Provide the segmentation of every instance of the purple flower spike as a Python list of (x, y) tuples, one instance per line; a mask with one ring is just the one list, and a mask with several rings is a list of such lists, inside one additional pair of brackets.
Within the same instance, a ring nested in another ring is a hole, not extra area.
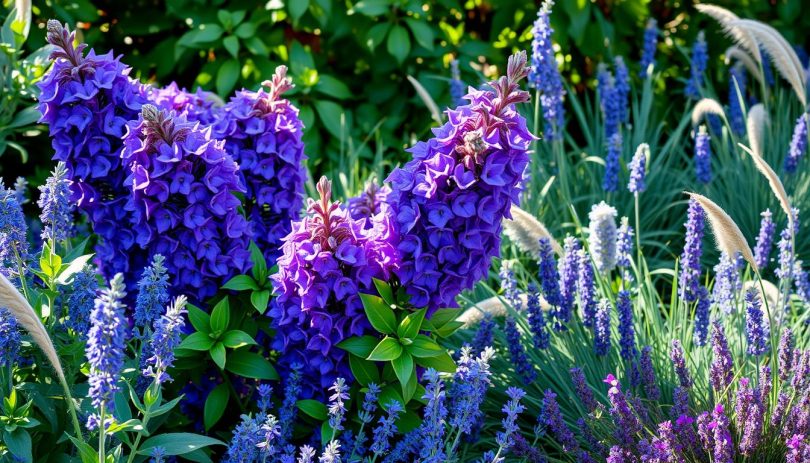
[(760, 270), (767, 268), (770, 261), (770, 255), (772, 250), (775, 230), (775, 225), (772, 219), (772, 212), (768, 209), (761, 213), (762, 218), (754, 252), (757, 266)]
[(693, 199), (689, 200), (688, 219), (685, 225), (686, 229), (686, 235), (684, 248), (680, 258), (679, 297), (687, 302), (693, 302), (697, 300), (699, 283), (701, 271), (700, 260), (703, 248), (702, 243), (705, 224), (704, 213), (700, 205)]
[(710, 370), (710, 380), (712, 387), (717, 394), (723, 394), (730, 385), (734, 375), (733, 361), (726, 336), (722, 325), (719, 321), (715, 321), (713, 326), (712, 337), (712, 346), (713, 358)]

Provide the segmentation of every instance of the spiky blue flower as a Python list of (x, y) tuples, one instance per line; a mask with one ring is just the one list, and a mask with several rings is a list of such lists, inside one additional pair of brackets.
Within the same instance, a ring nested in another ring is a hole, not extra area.
[(690, 67), (690, 76), (685, 91), (685, 95), (689, 98), (695, 100), (699, 99), (701, 95), (701, 90), (703, 85), (704, 73), (706, 69), (708, 61), (708, 51), (704, 32), (700, 31), (693, 46)]
[(678, 339), (672, 340), (672, 347), (670, 353), (670, 357), (681, 387), (688, 388), (692, 386), (692, 381), (687, 367), (682, 344)]
[(746, 94), (746, 74), (742, 64), (738, 63), (730, 68), (729, 85), (729, 122), (733, 133), (738, 136), (743, 136), (746, 132), (746, 122), (744, 114)]
[(747, 353), (752, 356), (759, 357), (767, 351), (767, 339), (768, 335), (766, 332), (767, 328), (765, 322), (758, 291), (753, 288), (749, 288), (745, 294), (746, 316), (746, 329)]
[(594, 398), (592, 389), (588, 386), (585, 375), (582, 369), (578, 367), (572, 367), (569, 371), (577, 396), (583, 406), (589, 413), (595, 410), (598, 404)]
[(621, 55), (614, 58), (615, 82), (615, 88), (616, 94), (619, 104), (619, 120), (626, 123), (629, 119), (629, 109), (630, 81), (628, 70)]
[(4, 367), (15, 364), (18, 359), (21, 336), (19, 325), (13, 315), (6, 308), (0, 308), (0, 367)]
[(629, 166), (630, 174), (630, 179), (627, 186), (628, 189), (631, 193), (638, 194), (645, 191), (647, 187), (645, 182), (646, 178), (646, 169), (647, 157), (650, 151), (649, 144), (643, 143), (638, 146)]
[(506, 336), (507, 346), (515, 371), (525, 384), (531, 384), (536, 378), (537, 374), (532, 363), (531, 363), (521, 342), (521, 336), (513, 317), (507, 315), (504, 325), (504, 331)]
[(788, 153), (784, 162), (784, 170), (789, 173), (794, 173), (797, 169), (799, 163), (807, 150), (808, 136), (808, 126), (807, 122), (810, 115), (803, 113), (796, 121), (789, 147)]
[(635, 341), (635, 333), (633, 323), (633, 306), (629, 291), (623, 290), (618, 292), (616, 307), (617, 307), (619, 328), (620, 343), (620, 351), (622, 358), (628, 361), (635, 359), (637, 353)]
[(502, 420), (503, 430), (498, 433), (496, 437), (496, 441), (499, 445), (501, 449), (508, 449), (513, 443), (513, 435), (520, 431), (517, 422), (518, 415), (525, 410), (525, 406), (521, 404), (521, 399), (526, 395), (525, 391), (517, 387), (511, 386), (507, 388), (506, 394), (510, 398), (502, 408), (502, 412), (506, 415)]
[(151, 356), (146, 361), (147, 366), (142, 372), (144, 376), (152, 378), (158, 385), (172, 380), (167, 370), (172, 367), (175, 359), (174, 351), (180, 345), (180, 335), (185, 325), (184, 319), (186, 300), (185, 296), (179, 296), (171, 306), (167, 307), (165, 314), (155, 321), (153, 325), (153, 333), (150, 342), (150, 350)]
[(695, 145), (694, 158), (695, 172), (698, 182), (705, 184), (710, 183), (712, 179), (712, 170), (711, 163), (712, 155), (710, 141), (710, 137), (706, 130), (706, 126), (700, 126), (695, 136), (694, 145)]
[(626, 269), (630, 267), (633, 259), (633, 240), (634, 232), (633, 227), (629, 225), (629, 221), (627, 217), (622, 217), (620, 226), (618, 230), (617, 245), (617, 264), (618, 266)]
[(579, 261), (579, 253), (581, 246), (578, 240), (573, 237), (569, 236), (564, 239), (564, 252), (563, 257), (559, 264), (560, 284), (560, 304), (569, 313), (568, 318), (570, 318), (570, 313), (574, 307), (576, 296), (580, 262)]
[(647, 77), (649, 71), (648, 69), (650, 65), (655, 65), (655, 56), (659, 32), (656, 19), (649, 18), (646, 24), (643, 37), (643, 47), (640, 65), (641, 66), (640, 75), (643, 78)]
[(584, 249), (577, 252), (579, 264), (578, 268), (577, 285), (577, 292), (579, 296), (579, 303), (583, 324), (587, 327), (592, 327), (597, 302), (596, 297), (596, 288), (594, 278), (594, 271), (590, 256)]
[(473, 350), (477, 353), (479, 353), (486, 347), (493, 346), (495, 322), (491, 313), (486, 313), (481, 321), (473, 339), (472, 346)]
[(346, 411), (345, 401), (349, 400), (348, 387), (345, 382), (345, 379), (338, 377), (329, 389), (332, 393), (329, 398), (328, 414), (329, 416), (329, 425), (332, 429), (334, 434), (336, 434), (343, 429), (343, 423)]
[(742, 286), (739, 275), (739, 264), (737, 256), (733, 258), (722, 252), (719, 263), (714, 268), (716, 277), (712, 295), (713, 301), (725, 314), (729, 314), (734, 310), (735, 306), (736, 297)]
[(97, 295), (98, 285), (98, 280), (95, 268), (89, 265), (85, 265), (74, 277), (71, 286), (71, 290), (67, 300), (68, 316), (66, 322), (66, 326), (71, 329), (85, 340), (90, 327), (90, 315), (94, 305), (94, 301)]
[(563, 103), (565, 93), (554, 52), (552, 41), (553, 30), (550, 25), (549, 17), (553, 1), (546, 0), (538, 12), (538, 16), (532, 27), (532, 64), (528, 77), (530, 87), (537, 89), (540, 95), (540, 102), (543, 108), (544, 126), (544, 135), (547, 140), (558, 140), (561, 136), (565, 117)]
[(598, 68), (597, 77), (597, 90), (600, 101), (600, 106), (604, 121), (604, 130), (605, 140), (610, 140), (612, 136), (618, 132), (621, 124), (621, 103), (617, 89), (615, 79), (608, 69), (606, 65), (600, 64)]
[(449, 418), (448, 422), (452, 429), (457, 429), (464, 435), (469, 435), (475, 423), (479, 422), (482, 416), (481, 406), (484, 400), (487, 390), (491, 384), (490, 378), (491, 374), (489, 364), (495, 353), (491, 347), (485, 348), (478, 358), (474, 357), (469, 345), (462, 348), (457, 368), (451, 385), (448, 394), (450, 402), (449, 407)]
[[(88, 397), (92, 400), (93, 407), (99, 412), (102, 408), (105, 414), (111, 415), (114, 410), (113, 396), (120, 389), (118, 383), (124, 365), (125, 355), (127, 324), (122, 301), (125, 296), (123, 280), (123, 275), (119, 273), (111, 280), (109, 289), (105, 289), (97, 299), (90, 318), (91, 324), (85, 352), (90, 368)], [(100, 424), (98, 415), (94, 414), (88, 421), (88, 428), (93, 428)]]
[(599, 303), (596, 310), (593, 327), (594, 327), (594, 353), (599, 356), (607, 355), (610, 349), (611, 343), (610, 319), (610, 314), (612, 307), (609, 299), (602, 299)]
[(287, 376), (284, 391), (284, 399), (280, 408), (279, 415), (281, 426), (280, 440), (285, 443), (289, 441), (292, 437), (293, 426), (297, 415), (297, 402), (301, 394), (302, 365), (296, 363), (291, 365), (290, 372)]
[(169, 280), (166, 267), (164, 266), (165, 258), (159, 254), (155, 254), (150, 265), (144, 269), (141, 278), (138, 283), (138, 294), (136, 300), (135, 310), (133, 316), (135, 332), (137, 336), (142, 337), (150, 330), (154, 322), (159, 319), (169, 301), (170, 296), (168, 292)]
[(605, 192), (614, 192), (618, 190), (619, 182), (619, 172), (621, 168), (621, 158), (623, 141), (620, 132), (615, 132), (610, 137), (607, 143), (607, 151), (605, 159), (605, 171), (602, 185)]
[(64, 162), (59, 162), (44, 185), (39, 187), (41, 194), (37, 203), (41, 210), (40, 218), (43, 224), (42, 239), (47, 242), (62, 242), (70, 237), (72, 228), (72, 211), (73, 205), (70, 200), (70, 188), (71, 182), (67, 177), (67, 170)]
[(556, 260), (549, 239), (544, 237), (539, 240), (539, 277), (543, 294), (546, 300), (552, 307), (552, 314), (554, 318), (554, 329), (558, 331), (566, 330), (565, 325), (570, 319), (570, 307), (563, 305), (560, 287), (560, 278)]
[(27, 238), (27, 227), (21, 206), (14, 191), (4, 187), (0, 179), (0, 271), (10, 279), (20, 276), (21, 268), (23, 273), (29, 259), (30, 247)]
[(429, 368), (424, 374), (427, 384), (423, 398), (426, 402), (422, 424), (419, 429), (421, 448), (419, 455), (424, 461), (443, 461), (444, 455), (444, 447), (443, 443), (445, 431), (445, 423), (448, 413), (446, 405), (446, 393), (444, 389), (444, 383), (436, 370)]
[(755, 261), (757, 266), (760, 270), (767, 268), (770, 261), (770, 256), (772, 249), (775, 230), (775, 224), (772, 219), (772, 215), (771, 210), (767, 209), (760, 214), (762, 218), (754, 252)]
[(639, 357), (638, 366), (642, 385), (643, 385), (645, 393), (648, 399), (655, 401), (660, 400), (660, 390), (657, 384), (654, 368), (652, 361), (651, 352), (652, 350), (650, 346), (644, 346)]
[(546, 349), (549, 345), (550, 338), (545, 318), (545, 314), (541, 306), (540, 297), (540, 293), (534, 284), (530, 284), (528, 289), (527, 300), (527, 313), (528, 323), (533, 336), (532, 340), (536, 349)]
[(708, 339), (709, 330), (711, 299), (708, 291), (704, 286), (700, 285), (696, 291), (696, 298), (697, 302), (695, 306), (694, 327), (693, 337), (695, 345), (700, 346), (705, 346)]
[(702, 244), (702, 240), (704, 233), (705, 222), (704, 213), (702, 208), (696, 200), (690, 198), (688, 212), (688, 219), (685, 225), (686, 231), (685, 243), (683, 251), (680, 258), (679, 293), (680, 298), (688, 302), (694, 302), (697, 298), (697, 291), (699, 284), (701, 270), (700, 261), (703, 249)]
[(266, 417), (259, 416), (241, 415), (241, 421), (234, 429), (232, 438), (228, 445), (225, 458), (223, 463), (258, 463), (260, 461), (260, 450), (259, 445), (265, 436), (263, 432), (262, 427)]
[(370, 451), (377, 457), (389, 451), (391, 438), (396, 434), (397, 430), (396, 421), (403, 410), (401, 403), (395, 400), (390, 400), (386, 406), (386, 415), (380, 418), (378, 423), (373, 432), (373, 439)]

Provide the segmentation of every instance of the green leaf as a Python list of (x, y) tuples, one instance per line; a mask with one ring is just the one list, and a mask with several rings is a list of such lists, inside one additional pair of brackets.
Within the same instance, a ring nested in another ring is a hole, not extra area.
[(240, 70), (239, 62), (236, 59), (232, 58), (223, 63), (218, 70), (216, 80), (216, 90), (221, 95), (225, 95), (229, 94), (236, 84), (239, 78)]
[(32, 442), (31, 437), (27, 431), (19, 427), (18, 427), (12, 431), (4, 431), (2, 434), (4, 443), (8, 449), (14, 456), (19, 458), (26, 462), (30, 462), (33, 461), (32, 454)]
[(435, 35), (432, 28), (428, 25), (426, 21), (421, 21), (411, 18), (405, 18), (405, 21), (411, 30), (417, 42), (420, 45), (425, 48), (432, 51), (434, 46)]
[(415, 357), (420, 358), (427, 358), (440, 356), (447, 351), (434, 341), (425, 335), (419, 334), (413, 340), (412, 344), (405, 346), (406, 351)]
[(16, 114), (10, 123), (3, 128), (10, 129), (24, 127), (31, 125), (37, 122), (41, 116), (41, 114), (36, 106), (30, 106), (23, 109)]
[(427, 308), (423, 308), (415, 312), (407, 315), (402, 321), (397, 329), (397, 335), (401, 338), (413, 339), (419, 332), (426, 313)]
[(245, 275), (236, 275), (223, 285), (222, 288), (225, 289), (238, 291), (251, 290), (258, 290), (259, 286), (254, 279), (249, 276)]
[(367, 358), (367, 360), (374, 361), (389, 361), (397, 358), (403, 353), (403, 348), (399, 341), (390, 337), (386, 337), (381, 340)]
[[(411, 375), (415, 374), (414, 362), (412, 356), (406, 352), (392, 360), (392, 366), (397, 377), (401, 385), (403, 385), (403, 394), (404, 392), (404, 385), (410, 381)], [(405, 397), (407, 401), (409, 399)]]
[(314, 59), (310, 53), (306, 50), (302, 44), (294, 40), (290, 46), (290, 52), (289, 61), (292, 72), (296, 75), (300, 75), (306, 69), (315, 69)]
[(228, 356), (227, 370), (233, 373), (243, 377), (264, 380), (278, 380), (279, 376), (272, 364), (265, 358), (259, 354), (245, 351), (234, 351)]
[(384, 301), (391, 306), (396, 305), (396, 300), (389, 284), (382, 280), (373, 277), (373, 282), (378, 292)]
[(196, 351), (207, 351), (211, 349), (215, 341), (211, 338), (209, 334), (201, 332), (195, 332), (186, 337), (179, 346), (180, 349), (186, 349)]
[(417, 389), (418, 385), (417, 375), (415, 373), (415, 368), (407, 382), (402, 384), (403, 397), (406, 402), (412, 400)]
[(341, 106), (334, 102), (326, 100), (314, 100), (314, 106), (317, 113), (324, 126), (330, 134), (337, 138), (345, 137), (343, 121), (342, 123), (344, 111)]
[(314, 87), (316, 91), (322, 94), (339, 100), (351, 98), (352, 94), (348, 87), (341, 81), (329, 75), (322, 74), (319, 77), (318, 83)]
[(223, 46), (234, 58), (238, 58), (238, 55), (240, 47), (239, 39), (235, 36), (229, 36), (223, 39)]
[(229, 392), (227, 384), (224, 383), (219, 385), (211, 391), (206, 399), (204, 407), (204, 425), (206, 431), (210, 430), (220, 419), (223, 415), (229, 400)]
[(378, 339), (373, 336), (367, 335), (362, 336), (357, 336), (345, 339), (336, 345), (338, 347), (351, 353), (359, 357), (364, 358), (368, 357), (369, 355), (378, 343)]
[(380, 297), (368, 294), (360, 293), (360, 297), (367, 317), (372, 325), (378, 332), (386, 334), (394, 334), (397, 329), (396, 317), (393, 311), (387, 303)]
[(317, 400), (309, 399), (304, 400), (299, 400), (296, 404), (299, 409), (307, 415), (319, 421), (325, 421), (328, 417), (328, 411), (327, 406)]
[(386, 13), (390, 10), (392, 4), (392, 0), (361, 0), (354, 5), (353, 10), (361, 13), (367, 16), (374, 17), (382, 15)]
[(219, 334), (227, 330), (230, 319), (230, 310), (228, 297), (226, 296), (216, 304), (212, 311), (210, 321), (211, 330), (212, 330), (214, 334)]
[(254, 36), (244, 40), (244, 44), (250, 53), (254, 55), (261, 56), (267, 56), (270, 52), (265, 43), (258, 37)]
[(387, 40), (387, 51), (396, 59), (399, 64), (402, 64), (409, 54), (411, 48), (410, 39), (407, 30), (400, 25), (394, 25), (389, 34)]
[(369, 49), (373, 52), (377, 46), (381, 44), (385, 38), (390, 28), (390, 22), (382, 22), (370, 28), (367, 34), (366, 43)]
[(192, 304), (187, 304), (186, 306), (190, 322), (196, 331), (207, 334), (211, 334), (210, 321), (210, 316), (199, 308)]
[(289, 12), (294, 24), (297, 24), (301, 16), (308, 10), (309, 6), (309, 0), (295, 0), (291, 1), (288, 1), (287, 4)]
[(223, 335), (221, 340), (225, 347), (233, 349), (249, 345), (257, 345), (256, 341), (248, 334), (243, 331), (239, 330), (230, 330)]
[(249, 247), (251, 264), (253, 264), (252, 273), (255, 281), (262, 287), (268, 277), (267, 264), (264, 256), (262, 252), (255, 243), (256, 242), (251, 241)]
[(428, 368), (433, 368), (438, 371), (452, 373), (456, 371), (456, 365), (450, 356), (445, 352), (440, 355), (433, 357), (417, 358), (416, 363), (421, 366)]
[(154, 447), (162, 447), (164, 451), (165, 455), (183, 455), (202, 448), (214, 445), (226, 445), (222, 441), (209, 437), (196, 434), (186, 433), (168, 433), (154, 436), (143, 442), (140, 449), (137, 453), (140, 455), (149, 455)]
[(465, 324), (458, 321), (452, 321), (433, 331), (434, 333), (443, 338), (446, 338), (450, 336), (454, 333)]
[(366, 386), (371, 383), (380, 384), (380, 378), (379, 371), (375, 363), (353, 355), (349, 355), (349, 364), (352, 372), (357, 382), (364, 386)]
[(267, 309), (269, 303), (270, 295), (270, 291), (265, 289), (266, 290), (253, 291), (250, 296), (251, 304), (259, 313), (264, 314)]
[(241, 24), (236, 28), (235, 33), (239, 38), (246, 39), (251, 37), (255, 35), (256, 31), (256, 25), (250, 22), (246, 22)]
[(98, 456), (95, 450), (88, 444), (72, 436), (68, 435), (73, 444), (79, 451), (79, 453), (82, 463), (98, 463)]
[(434, 328), (439, 328), (450, 322), (455, 320), (459, 316), (463, 309), (446, 308), (437, 310), (429, 319), (431, 323)]
[(82, 270), (87, 263), (93, 256), (93, 254), (86, 254), (88, 255), (83, 255), (73, 260), (64, 268), (60, 271), (58, 276), (55, 280), (57, 284), (64, 285), (69, 283), (74, 275)]
[(212, 359), (215, 363), (220, 369), (224, 369), (226, 365), (226, 350), (222, 342), (216, 342), (209, 351)]

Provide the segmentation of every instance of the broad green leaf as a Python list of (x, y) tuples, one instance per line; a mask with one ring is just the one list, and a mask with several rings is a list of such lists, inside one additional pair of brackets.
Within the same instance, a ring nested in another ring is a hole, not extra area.
[(222, 342), (216, 342), (209, 351), (212, 359), (215, 363), (220, 369), (224, 369), (226, 365), (226, 350)]
[(238, 55), (240, 47), (239, 39), (235, 36), (229, 36), (223, 39), (223, 46), (234, 58), (238, 58)]
[(435, 35), (432, 28), (428, 24), (426, 21), (422, 21), (411, 18), (405, 18), (405, 22), (411, 30), (416, 41), (423, 47), (429, 50), (433, 50), (434, 46)]
[(341, 81), (329, 75), (321, 74), (317, 83), (314, 88), (318, 92), (329, 97), (341, 100), (351, 98), (352, 94), (348, 87)]
[(246, 39), (251, 37), (255, 35), (256, 31), (256, 25), (250, 22), (246, 22), (241, 24), (236, 28), (235, 33), (239, 38)]
[(186, 306), (190, 322), (196, 331), (207, 334), (211, 333), (210, 322), (210, 316), (199, 308), (192, 304), (187, 304)]
[(226, 445), (221, 441), (210, 437), (189, 433), (167, 433), (154, 436), (144, 441), (137, 453), (140, 455), (150, 455), (154, 447), (162, 447), (164, 451), (165, 455), (183, 455), (201, 448), (216, 445)]
[(233, 373), (243, 377), (264, 380), (278, 380), (279, 376), (272, 364), (265, 358), (259, 354), (245, 351), (234, 351), (228, 357), (227, 370)]
[(319, 421), (327, 420), (328, 416), (328, 410), (326, 406), (322, 403), (316, 400), (310, 399), (305, 399), (303, 400), (299, 400), (296, 404), (299, 409), (307, 415)]
[(219, 385), (211, 391), (206, 399), (204, 407), (204, 425), (207, 432), (210, 429), (219, 421), (227, 407), (229, 399), (229, 392), (227, 384), (224, 383)]
[(378, 292), (384, 301), (391, 306), (396, 305), (396, 300), (389, 284), (386, 282), (376, 278), (373, 278), (373, 282)]
[(230, 319), (230, 309), (228, 297), (226, 296), (216, 304), (212, 311), (210, 321), (211, 330), (216, 334), (224, 332), (228, 327)]
[(270, 295), (270, 290), (265, 289), (258, 291), (253, 291), (250, 296), (251, 304), (259, 313), (264, 314), (267, 309), (269, 303)]
[(352, 9), (367, 16), (374, 17), (382, 15), (386, 13), (390, 10), (392, 4), (392, 0), (361, 0), (354, 5)]
[(382, 340), (381, 340), (367, 358), (367, 360), (374, 361), (389, 361), (397, 358), (403, 353), (403, 346), (395, 339), (390, 337), (386, 337)]
[(311, 54), (306, 50), (302, 44), (294, 40), (290, 46), (290, 55), (289, 60), (291, 69), (293, 74), (298, 75), (302, 73), (306, 69), (315, 69), (314, 59), (313, 59)]
[(254, 279), (261, 286), (263, 286), (268, 276), (267, 265), (265, 258), (262, 252), (255, 243), (256, 242), (251, 241), (249, 247), (251, 263), (253, 264), (252, 271)]
[(446, 338), (450, 336), (454, 333), (465, 324), (461, 322), (457, 321), (450, 321), (438, 329), (434, 330), (434, 333), (443, 338)]
[(385, 301), (380, 297), (368, 294), (360, 293), (360, 297), (363, 304), (366, 315), (372, 325), (378, 332), (386, 334), (394, 334), (397, 329), (396, 317), (393, 311)]
[(88, 255), (83, 255), (73, 260), (63, 269), (61, 271), (56, 279), (56, 284), (65, 285), (69, 283), (74, 275), (82, 270), (87, 263), (93, 256), (93, 254), (86, 254)]
[(380, 384), (380, 378), (379, 371), (375, 363), (353, 355), (349, 355), (349, 362), (351, 370), (357, 382), (364, 386), (366, 386), (371, 383)]
[(364, 358), (368, 357), (369, 355), (379, 342), (379, 340), (373, 336), (367, 335), (362, 336), (357, 336), (345, 339), (336, 345), (338, 347), (359, 357)]
[(450, 356), (445, 352), (440, 355), (433, 357), (417, 358), (416, 363), (421, 366), (428, 368), (433, 368), (438, 371), (452, 373), (456, 371), (456, 365)]
[(366, 44), (371, 51), (374, 51), (376, 47), (380, 45), (384, 40), (390, 28), (390, 23), (386, 22), (381, 22), (370, 28), (367, 34)]
[(429, 319), (431, 323), (434, 328), (439, 328), (451, 321), (453, 321), (459, 316), (463, 309), (446, 308), (437, 310)]
[(420, 358), (438, 357), (447, 351), (434, 341), (425, 335), (419, 334), (413, 340), (412, 344), (405, 346), (406, 351), (415, 357)]
[(79, 450), (79, 453), (82, 463), (98, 463), (98, 456), (95, 450), (88, 444), (72, 436), (68, 435), (68, 437), (72, 442), (75, 447)]
[(4, 444), (13, 455), (25, 462), (32, 462), (32, 442), (30, 434), (25, 430), (19, 427), (18, 427), (12, 431), (5, 430), (2, 434)]
[(243, 331), (239, 330), (229, 330), (222, 336), (221, 340), (225, 346), (225, 347), (233, 349), (249, 345), (257, 345), (256, 341), (248, 334)]
[(291, 1), (288, 1), (287, 4), (289, 12), (294, 24), (297, 24), (299, 19), (306, 12), (309, 7), (309, 0), (295, 0)]
[[(411, 375), (415, 374), (415, 370), (413, 358), (406, 352), (392, 360), (392, 366), (399, 382), (403, 387), (403, 395), (406, 396), (404, 386), (411, 380)], [(407, 400), (410, 400), (406, 397), (403, 397)]]
[(259, 287), (255, 280), (249, 276), (245, 275), (236, 275), (223, 285), (222, 288), (225, 289), (238, 291), (251, 290), (258, 290)]
[(413, 398), (418, 386), (418, 381), (416, 373), (414, 369), (409, 377), (407, 382), (403, 383), (402, 384), (403, 397), (406, 402), (410, 402)]
[(397, 335), (401, 338), (413, 339), (419, 332), (426, 313), (426, 307), (406, 316), (402, 321), (397, 329)]
[(349, 129), (343, 126), (344, 122), (342, 121), (344, 112), (343, 108), (335, 102), (321, 99), (314, 101), (314, 106), (318, 116), (326, 129), (336, 138), (341, 138), (347, 135), (343, 132)]
[(396, 59), (398, 63), (402, 64), (409, 54), (411, 47), (409, 35), (406, 29), (400, 25), (394, 25), (388, 35), (387, 42), (387, 51)]
[(235, 86), (239, 78), (240, 72), (240, 68), (239, 61), (233, 58), (231, 58), (223, 63), (217, 72), (216, 83), (216, 90), (221, 95), (225, 95), (230, 94), (231, 91)]
[(179, 347), (181, 349), (186, 349), (196, 351), (206, 351), (210, 350), (214, 343), (214, 341), (208, 334), (201, 332), (195, 332), (186, 337), (181, 343)]

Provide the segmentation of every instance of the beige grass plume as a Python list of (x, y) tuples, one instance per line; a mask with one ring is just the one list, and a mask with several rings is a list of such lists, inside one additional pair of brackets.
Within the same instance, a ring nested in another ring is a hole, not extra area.
[(542, 238), (548, 238), (554, 251), (558, 255), (562, 255), (562, 249), (557, 242), (542, 223), (529, 213), (515, 205), (512, 205), (511, 210), (512, 220), (507, 219), (503, 221), (504, 233), (519, 249), (534, 256), (538, 255), (540, 250), (538, 241)]
[(751, 54), (757, 63), (761, 63), (762, 60), (758, 45), (755, 39), (750, 33), (735, 26), (733, 22), (739, 20), (738, 16), (730, 11), (719, 6), (708, 4), (697, 4), (695, 6), (698, 11), (711, 17), (717, 21), (727, 35), (728, 35), (747, 51)]
[(726, 49), (725, 54), (725, 64), (728, 65), (735, 60), (742, 63), (748, 72), (756, 78), (761, 84), (764, 80), (762, 73), (759, 66), (754, 61), (748, 53), (739, 46), (734, 45)]
[(731, 27), (741, 30), (754, 37), (762, 46), (781, 75), (790, 84), (803, 106), (806, 106), (806, 81), (803, 67), (800, 62), (798, 57), (791, 46), (777, 30), (759, 21), (744, 19), (738, 19), (730, 23)]
[(684, 192), (699, 203), (708, 218), (719, 250), (726, 253), (729, 257), (740, 253), (743, 257), (751, 266), (756, 271), (758, 270), (756, 264), (753, 254), (744, 236), (737, 225), (733, 220), (724, 210), (711, 200), (699, 194), (690, 192)]
[(769, 123), (769, 119), (764, 107), (761, 103), (757, 103), (750, 108), (747, 114), (746, 125), (747, 132), (752, 151), (761, 157), (763, 152), (766, 125)]
[(699, 100), (693, 109), (691, 115), (691, 121), (693, 126), (697, 126), (701, 120), (707, 115), (716, 115), (726, 119), (724, 111), (721, 105), (715, 100), (711, 98), (704, 98)]

